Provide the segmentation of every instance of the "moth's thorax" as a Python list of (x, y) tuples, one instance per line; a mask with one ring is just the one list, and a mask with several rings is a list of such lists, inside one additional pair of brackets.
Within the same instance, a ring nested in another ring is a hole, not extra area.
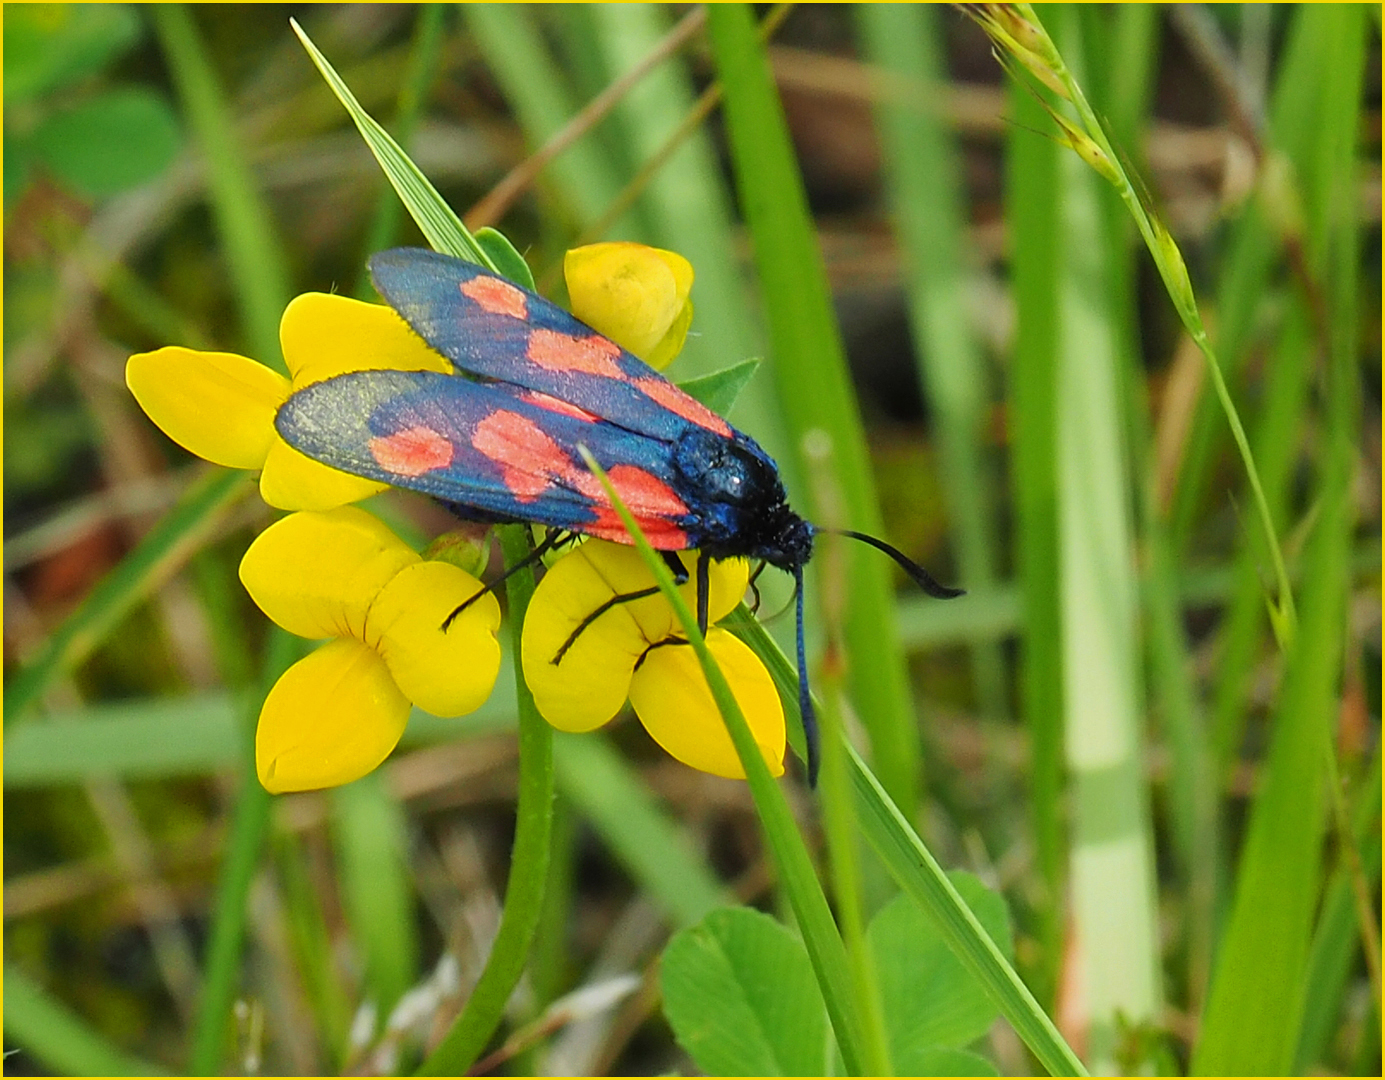
[(675, 465), (682, 489), (693, 496), (689, 504), (697, 507), (699, 534), (695, 539), (699, 547), (714, 557), (744, 556), (763, 559), (782, 568), (801, 566), (812, 554), (812, 527), (792, 511), (774, 463), (754, 441), (738, 431), (729, 439), (690, 428), (675, 445)]

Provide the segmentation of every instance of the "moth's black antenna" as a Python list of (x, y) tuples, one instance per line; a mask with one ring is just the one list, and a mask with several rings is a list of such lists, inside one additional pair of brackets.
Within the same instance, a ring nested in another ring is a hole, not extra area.
[(936, 581), (927, 571), (897, 549), (885, 542), (869, 535), (850, 530), (823, 529), (819, 531), (831, 532), (861, 541), (883, 552), (893, 559), (928, 595), (938, 599), (951, 599), (965, 594), (965, 590), (945, 586)]
[(799, 681), (799, 699), (801, 719), (804, 731), (807, 761), (809, 787), (815, 787), (820, 764), (819, 731), (809, 689), (804, 632), (804, 615), (805, 611), (803, 569), (800, 564), (793, 567), (796, 589), (797, 639), (797, 658)]

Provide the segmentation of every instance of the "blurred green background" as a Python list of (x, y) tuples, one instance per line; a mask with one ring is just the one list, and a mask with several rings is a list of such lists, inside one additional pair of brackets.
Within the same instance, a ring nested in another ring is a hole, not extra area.
[[(1299, 637), (1281, 651), (1264, 612), (1273, 577), (1243, 470), (1197, 354), (1116, 197), (1057, 143), (1035, 95), (1004, 83), (986, 36), (957, 9), (807, 5), (757, 14), (777, 21), (768, 50), (813, 215), (865, 435), (884, 536), (969, 596), (939, 605), (897, 579), (896, 633), (908, 657), (904, 749), (873, 764), (944, 866), (972, 870), (1009, 902), (1020, 972), (1088, 1063), (1181, 1070), (1379, 1073), (1380, 729), (1380, 9), (1254, 5), (1038, 9), (1181, 249), (1263, 478), (1300, 606)], [(272, 516), (247, 484), (209, 472), (153, 429), (123, 387), (126, 356), (168, 343), (240, 352), (276, 364), (278, 313), (298, 291), (368, 295), (366, 253), (421, 238), (287, 25), (292, 15), (469, 224), (503, 227), (547, 293), (561, 300), (561, 253), (578, 243), (625, 237), (679, 250), (696, 268), (694, 333), (670, 375), (681, 380), (757, 355), (768, 360), (731, 415), (780, 461), (796, 504), (811, 500), (794, 422), (793, 357), (775, 355), (720, 109), (712, 47), (691, 6), (31, 5), (4, 7), (5, 1045), (11, 1075), (189, 1070), (306, 1074), (407, 1068), (457, 1012), (494, 936), (512, 833), (516, 775), (513, 691), (459, 722), (416, 715), (402, 747), (379, 773), (344, 790), (255, 802), (242, 782), (269, 634), (234, 576), (240, 553)], [(560, 741), (557, 844), (536, 954), (507, 1015), (511, 1032), (570, 989), (632, 971), (640, 988), (594, 1016), (559, 1028), (495, 1067), (515, 1074), (692, 1071), (660, 1013), (654, 963), (669, 934), (721, 893), (775, 911), (774, 885), (745, 790), (669, 762), (636, 725), (620, 722), (599, 738)], [(487, 195), (593, 99), (661, 49), (663, 53), (502, 206)], [(372, 507), (415, 542), (449, 527), (437, 508), (397, 492)], [(1003, 1020), (980, 1043), (1002, 1074), (1035, 1066)], [(238, 880), (249, 896), (243, 949), (217, 928), (218, 898)], [(269, 816), (268, 842), (237, 863), (249, 807)], [(1242, 1056), (1236, 1040), (1275, 1030), (1278, 1057)], [(215, 977), (231, 1009), (207, 1020), (205, 980)], [(785, 606), (790, 588), (767, 580), (764, 616)], [(802, 818), (814, 819), (813, 795), (794, 780)]]

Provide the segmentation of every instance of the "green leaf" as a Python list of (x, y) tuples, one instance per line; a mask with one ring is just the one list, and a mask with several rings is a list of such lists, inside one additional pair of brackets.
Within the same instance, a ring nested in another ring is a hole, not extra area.
[(531, 291), (537, 291), (535, 281), (531, 270), (527, 263), (504, 234), (486, 225), (476, 231), (474, 238), (479, 247), (485, 252), (501, 275)]
[(751, 358), (713, 373), (678, 383), (679, 388), (723, 417), (728, 415), (740, 394), (757, 372), (762, 362), (759, 358)]
[[(933, 1047), (961, 1048), (983, 1036), (1000, 1012), (980, 982), (958, 961), (937, 929), (910, 897), (901, 893), (876, 914), (866, 933), (874, 957), (890, 1040), (891, 1061), (902, 1076), (926, 1071), (905, 1064), (918, 1061), (922, 1053)], [(948, 878), (1008, 959), (1012, 956), (1011, 929), (1004, 899), (985, 887), (975, 876), (962, 872), (951, 872)]]
[(382, 126), (363, 109), (351, 91), (294, 19), (290, 19), (290, 24), (325, 80), (351, 116), (364, 140), (433, 249), (500, 271), (426, 177)]
[(4, 65), (4, 104), (10, 107), (97, 72), (135, 43), (140, 35), (140, 21), (133, 7), (123, 4), (48, 4), (18, 4), (5, 12), (3, 33)]
[(665, 1013), (680, 1043), (707, 1075), (822, 1075), (825, 1069), (826, 1013), (805, 948), (789, 930), (767, 915), (747, 908), (724, 908), (709, 913), (697, 926), (678, 932), (669, 943), (662, 957), (661, 978)]
[(34, 146), (43, 163), (59, 178), (81, 194), (97, 199), (135, 186), (160, 174), (178, 154), (182, 139), (177, 121), (165, 97), (147, 88), (130, 86), (113, 90), (50, 117), (34, 132)]

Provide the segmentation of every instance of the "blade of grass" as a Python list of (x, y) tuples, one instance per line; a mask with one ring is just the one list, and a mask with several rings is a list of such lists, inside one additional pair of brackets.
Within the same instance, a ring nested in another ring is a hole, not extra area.
[(677, 51), (700, 31), (705, 17), (701, 9), (695, 8), (684, 16), (677, 25), (666, 33), (638, 58), (634, 64), (588, 103), (528, 158), (513, 169), (479, 202), (467, 214), (468, 223), (474, 228), (499, 221), (513, 203), (548, 163), (579, 139), (648, 76), (652, 70)]
[(229, 265), (231, 281), (252, 355), (281, 372), (286, 372), (279, 345), (279, 319), (292, 293), (287, 260), (277, 236), (269, 209), (257, 187), (244, 151), (236, 135), (232, 114), (188, 8), (172, 3), (151, 8), (149, 13), (162, 44), (184, 110), (207, 159), (212, 208)]
[[(537, 710), (519, 665), (515, 664), (515, 685), (519, 716), (520, 769), (515, 834), (501, 920), (488, 960), (459, 1018), (419, 1068), (416, 1075), (462, 1075), (480, 1055), (499, 1024), (505, 1005), (521, 977), (543, 910), (543, 895), (548, 873), (552, 831), (554, 786), (553, 731)], [(506, 583), (512, 655), (519, 656), (522, 624), (535, 586), (531, 569), (511, 574)], [(506, 565), (511, 567), (529, 555), (531, 545), (528, 525), (509, 525), (500, 530)]]
[[(1019, 4), (1012, 9), (991, 9), (977, 17), (1000, 48), (1007, 50), (1015, 65), (1026, 65), (1070, 102), (1078, 117), (1077, 125), (1055, 112), (1050, 115), (1062, 129), (1062, 141), (1115, 187), (1145, 242), (1181, 322), (1206, 361), (1206, 367), (1240, 455), (1272, 561), (1276, 580), (1276, 597), (1271, 606), (1276, 636), (1283, 648), (1291, 640), (1296, 619), (1294, 596), (1254, 459), (1244, 429), (1204, 325), (1184, 259), (1167, 227), (1154, 215), (1128, 175), (1080, 85), (1040, 23), (1031, 5)], [(1017, 22), (1016, 30), (1026, 40), (1020, 47), (1005, 26), (1011, 18)]]
[(378, 1016), (387, 1017), (404, 992), (416, 982), (418, 973), (418, 944), (415, 931), (414, 898), (408, 872), (409, 857), (406, 820), (399, 802), (387, 788), (379, 771), (331, 791), (332, 827), (339, 891), (351, 936), (363, 961), (366, 996), (376, 1005)]
[(647, 889), (676, 926), (693, 925), (712, 909), (730, 903), (730, 897), (673, 819), (659, 807), (644, 784), (607, 742), (595, 735), (557, 734), (555, 758), (559, 788), (575, 810), (591, 821), (605, 842), (643, 888)]
[[(560, 130), (577, 111), (572, 102), (572, 91), (558, 76), (562, 69), (553, 59), (532, 20), (534, 9), (506, 4), (466, 4), (461, 10), (504, 94), (532, 145), (539, 146)], [(553, 161), (551, 168), (561, 193), (580, 222), (592, 222), (618, 193), (620, 184), (597, 143), (586, 138), (571, 145)], [(613, 226), (610, 238), (632, 238), (633, 220), (627, 217)]]
[[(1232, 377), (1243, 367), (1252, 345), (1254, 322), (1263, 301), (1272, 270), (1281, 255), (1285, 229), (1293, 227), (1283, 211), (1286, 192), (1273, 190), (1289, 183), (1280, 161), (1264, 179), (1264, 198), (1248, 199), (1234, 227), (1216, 288), (1217, 350)], [(1316, 124), (1319, 76), (1331, 59), (1322, 52), (1326, 25), (1323, 11), (1316, 5), (1303, 5), (1292, 10), (1269, 111), (1267, 153), (1286, 156), (1300, 176), (1307, 161)], [(1172, 536), (1176, 551), (1186, 550), (1196, 516), (1202, 507), (1224, 436), (1212, 395), (1203, 392), (1195, 412), (1171, 509)]]
[[(733, 222), (733, 204), (710, 134), (699, 126), (665, 162), (666, 166), (652, 175), (637, 204), (649, 228), (648, 241), (686, 256), (696, 269), (694, 329), (676, 363), (683, 377), (719, 371), (731, 360), (763, 354), (763, 332), (748, 291)], [(615, 109), (615, 136), (632, 161), (648, 161), (658, 156), (668, 136), (694, 107), (692, 81), (687, 64), (675, 55), (657, 69)], [(660, 6), (615, 4), (573, 7), (574, 17), (589, 21), (607, 74), (614, 78), (639, 61), (667, 31), (668, 15)], [(768, 372), (754, 378), (736, 403), (736, 423), (755, 434), (756, 439), (781, 466), (789, 492), (798, 490), (782, 413)]]
[(1317, 517), (1305, 553), (1303, 628), (1286, 658), (1283, 682), (1273, 716), (1270, 747), (1261, 774), (1237, 874), (1235, 896), (1191, 1068), (1199, 1074), (1285, 1073), (1293, 1063), (1302, 1020), (1313, 911), (1320, 887), (1320, 855), (1326, 815), (1323, 794), (1341, 663), (1353, 511), (1350, 491), (1358, 424), (1356, 279), (1359, 254), (1352, 189), (1365, 43), (1364, 14), (1356, 8), (1333, 8), (1329, 27), (1332, 63), (1323, 73), (1315, 156), (1323, 187), (1315, 226), (1329, 309), (1330, 342)]
[[(945, 493), (952, 544), (960, 575), (969, 588), (987, 588), (996, 578), (993, 469), (983, 450), (982, 430), (988, 398), (983, 358), (970, 321), (968, 261), (964, 250), (966, 222), (956, 146), (937, 111), (913, 109), (881, 99), (875, 111), (889, 204), (905, 267), (905, 285), (918, 377), (934, 423), (939, 450), (939, 479)], [(941, 94), (943, 78), (939, 23), (934, 9), (926, 5), (865, 4), (854, 8), (867, 60), (889, 74)], [(999, 721), (1008, 712), (1003, 661), (997, 643), (980, 643), (971, 650), (973, 685), (983, 715)]]
[[(428, 90), (436, 76), (443, 38), (443, 20), (447, 9), (439, 4), (424, 4), (417, 8), (416, 23), (407, 66), (397, 99), (394, 129), (398, 142), (406, 146), (410, 143), (426, 104)], [(398, 235), (401, 222), (402, 204), (394, 193), (386, 188), (381, 191), (367, 229), (364, 251), (369, 254), (391, 246)], [(360, 299), (374, 302), (377, 296), (363, 266), (354, 294)]]
[[(708, 29), (725, 94), (725, 107), (733, 166), (741, 204), (753, 240), (772, 346), (772, 365), (794, 445), (810, 430), (821, 427), (831, 439), (837, 466), (833, 484), (845, 494), (844, 520), (852, 528), (877, 535), (883, 530), (864, 435), (849, 377), (822, 262), (783, 115), (749, 9), (736, 3), (709, 7)], [(873, 759), (887, 788), (910, 819), (916, 814), (921, 773), (920, 739), (916, 714), (899, 644), (887, 564), (875, 552), (857, 551), (852, 558), (846, 636), (851, 659), (850, 684), (853, 701), (869, 735)]]
[[(1305, 978), (1304, 1011), (1295, 1057), (1294, 1072), (1302, 1075), (1315, 1066), (1327, 1066), (1330, 1045), (1341, 1013), (1345, 988), (1354, 961), (1362, 947), (1351, 874), (1343, 851), (1328, 883), (1314, 935)], [(1361, 783), (1354, 802), (1351, 842), (1357, 845), (1357, 854), (1368, 889), (1378, 895), (1381, 871), (1381, 752), (1378, 746), (1368, 775)]]
[(215, 469), (193, 484), (175, 509), (165, 516), (101, 582), (47, 640), (42, 648), (7, 685), (4, 696), (4, 724), (7, 728), (27, 711), (57, 675), (67, 673), (88, 656), (121, 619), (181, 567), (195, 550), (210, 540), (226, 511), (254, 489), (244, 473)]
[(13, 963), (5, 963), (3, 974), (4, 1004), (4, 1029), (10, 1046), (63, 1074), (78, 1076), (148, 1076), (169, 1074), (159, 1065), (127, 1054), (109, 1042), (64, 1005), (49, 996)]
[[(1022, 595), (1019, 599), (1022, 648), (1021, 691), (1022, 710), (1030, 741), (1029, 783), (1037, 864), (1045, 889), (1038, 902), (1038, 937), (1042, 949), (1037, 978), (1040, 1000), (1050, 1001), (1057, 984), (1063, 929), (1064, 828), (1062, 611), (1059, 594), (1058, 498), (1056, 456), (1056, 408), (1058, 337), (1058, 262), (1061, 246), (1057, 143), (1036, 134), (1047, 120), (1043, 108), (1027, 89), (1016, 85), (1007, 98), (1015, 122), (1008, 130), (1006, 144), (1006, 219), (1011, 229), (1011, 274), (1018, 321), (1011, 368), (1012, 472), (1016, 519), (1016, 564)], [(974, 602), (969, 594), (955, 603)]]
[(772, 776), (737, 701), (663, 561), (658, 557), (596, 460), (579, 446), (589, 470), (597, 477), (659, 587), (674, 610), (695, 653), (739, 757), (784, 890), (793, 908), (849, 1075), (862, 1075), (863, 1043), (861, 1024), (851, 993), (851, 981), (845, 951), (805, 845), (783, 793)]
[(494, 266), (435, 188), (383, 127), (364, 110), (344, 82), (294, 19), (289, 23), (322, 76), (349, 114), (364, 140), (402, 201), (432, 247), (437, 250), (496, 270)]
[[(912, 896), (942, 934), (954, 953), (978, 980), (1023, 1041), (1052, 1075), (1087, 1075), (1084, 1068), (1018, 975), (964, 902), (944, 872), (853, 747), (846, 748), (860, 828), (901, 888)], [(722, 625), (736, 633), (764, 661), (776, 685), (786, 712), (790, 743), (802, 758), (803, 742), (797, 695), (797, 673), (780, 648), (743, 604)]]
[(254, 763), (254, 734), (259, 704), (283, 672), (298, 658), (303, 642), (277, 627), (271, 627), (260, 682), (261, 692), (243, 716), (240, 727), (241, 776), (220, 875), (204, 967), (204, 977), (191, 1044), (189, 1074), (199, 1076), (221, 1075), (223, 1062), (222, 1058), (239, 984), (250, 886), (259, 866), (260, 856), (269, 827), (273, 797), (260, 785)]

